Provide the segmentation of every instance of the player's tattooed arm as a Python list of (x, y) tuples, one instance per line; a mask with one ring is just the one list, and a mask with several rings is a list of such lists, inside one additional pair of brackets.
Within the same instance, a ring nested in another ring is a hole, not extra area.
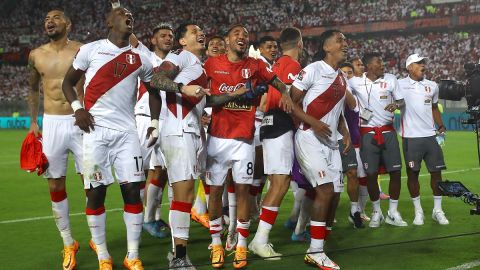
[(276, 77), (275, 77), (272, 82), (269, 83), (282, 94), (282, 97), (280, 101), (280, 105), (283, 109), (285, 111), (288, 113), (291, 113), (293, 109), (293, 102), (291, 98), (289, 93), (288, 88), (281, 80)]
[(200, 98), (206, 95), (210, 95), (209, 89), (204, 89), (203, 87), (196, 85), (182, 85), (184, 84), (174, 82), (174, 80), (179, 73), (179, 67), (168, 61), (164, 61), (155, 71), (152, 78), (150, 84), (152, 87), (165, 92), (181, 93), (187, 96), (193, 97)]
[(244, 87), (242, 87), (231, 93), (230, 92), (225, 94), (207, 96), (206, 105), (208, 107), (210, 107), (219, 106), (229, 102), (235, 100), (245, 93), (248, 90)]
[(177, 66), (172, 63), (168, 61), (164, 61), (155, 71), (152, 78), (150, 84), (152, 87), (162, 91), (169, 92), (180, 92), (182, 85), (174, 82), (175, 77), (179, 74), (179, 70), (178, 66)]
[(30, 89), (28, 97), (28, 102), (30, 113), (31, 124), (30, 127), (30, 131), (33, 131), (36, 137), (38, 135), (39, 129), (37, 122), (39, 103), (39, 89), (40, 75), (35, 66), (34, 56), (35, 50), (34, 50), (29, 54), (28, 64), (28, 68), (30, 71), (29, 79)]

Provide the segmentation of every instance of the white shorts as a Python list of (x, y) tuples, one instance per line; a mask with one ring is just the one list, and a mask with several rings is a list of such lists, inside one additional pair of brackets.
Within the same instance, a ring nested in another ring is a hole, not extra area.
[[(137, 130), (139, 138), (141, 149), (143, 159), (144, 169), (144, 170), (148, 170), (150, 166), (150, 160), (154, 149), (153, 145), (152, 147), (147, 147), (150, 140), (146, 138), (148, 128), (150, 127), (151, 123), (151, 118), (148, 116), (140, 115), (136, 115), (136, 120)], [(160, 126), (159, 128), (159, 133), (160, 131)]]
[(112, 166), (114, 171), (118, 184), (124, 184), (132, 182), (140, 182), (145, 180), (143, 158), (140, 148), (140, 144), (137, 133), (133, 132), (128, 132), (115, 130), (99, 126), (95, 126), (95, 130), (85, 133), (83, 137), (83, 153), (84, 175), (84, 188), (89, 190), (90, 186), (97, 187), (101, 185), (108, 185), (114, 183), (114, 177), (112, 173)]
[(160, 144), (161, 136), (157, 141), (157, 142), (153, 147), (152, 155), (151, 155), (149, 167), (150, 170), (154, 170), (156, 166), (157, 167), (165, 168), (165, 160)]
[(293, 131), (290, 131), (276, 138), (270, 139), (265, 138), (262, 142), (263, 148), (264, 172), (267, 175), (277, 174), (282, 175), (290, 175), (292, 171), (294, 156)]
[(355, 148), (356, 155), (358, 167), (357, 165), (357, 176), (358, 178), (362, 178), (367, 176), (364, 168), (362, 164), (363, 164), (362, 160), (361, 159), (360, 152), (360, 148)]
[(204, 171), (205, 165), (205, 159), (202, 155), (203, 151), (203, 143), (201, 137), (193, 133), (183, 133), (183, 136), (177, 136), (173, 135), (165, 136), (161, 136), (160, 141), (160, 145), (164, 155), (169, 180), (171, 184), (177, 182), (186, 180), (197, 179), (202, 171)]
[(339, 150), (330, 148), (319, 141), (313, 133), (308, 131), (298, 130), (295, 137), (295, 146), (296, 156), (302, 171), (313, 187), (319, 186), (328, 183), (333, 183), (335, 192), (342, 192), (344, 188), (341, 156)]
[(237, 184), (252, 184), (253, 180), (255, 156), (253, 140), (251, 141), (246, 141), (231, 139), (218, 138), (210, 135), (207, 141), (207, 158), (206, 181), (207, 185), (221, 186), (224, 184), (228, 171), (231, 167), (233, 179)]
[(68, 153), (72, 152), (74, 158), (76, 171), (79, 174), (82, 170), (82, 132), (78, 127), (74, 125), (76, 119), (71, 115), (50, 115), (44, 114), (43, 121), (43, 145), (42, 149), (48, 160), (49, 166), (43, 177), (52, 179), (59, 178), (66, 176), (68, 160)]

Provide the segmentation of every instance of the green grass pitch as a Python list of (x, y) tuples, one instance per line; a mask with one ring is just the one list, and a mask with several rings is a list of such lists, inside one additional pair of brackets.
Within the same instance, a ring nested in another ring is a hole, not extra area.
[[(429, 185), (429, 175), (421, 176), (422, 205), (425, 212), (425, 225), (420, 227), (411, 225), (413, 218), (413, 207), (407, 191), (405, 178), (403, 181), (399, 209), (409, 226), (404, 228), (393, 227), (386, 224), (377, 229), (354, 230), (347, 220), (349, 202), (346, 193), (342, 194), (341, 204), (337, 212), (337, 222), (326, 246), (326, 250), (330, 257), (344, 269), (445, 269), (471, 262), (478, 262), (480, 241), (480, 216), (469, 216), (470, 207), (457, 199), (444, 198), (443, 205), (451, 224), (447, 226), (441, 226), (433, 222), (430, 217), (433, 202)], [(1, 154), (0, 159), (0, 269), (61, 269), (61, 256), (62, 242), (51, 215), (51, 207), (47, 184), (43, 178), (21, 171), (19, 167), (19, 151), (26, 131), (10, 130), (1, 130), (0, 135)], [(448, 169), (443, 179), (460, 180), (472, 191), (480, 193), (480, 172), (477, 158), (475, 136), (473, 132), (449, 132), (444, 149), (445, 156)], [(276, 250), (287, 256), (279, 261), (264, 261), (250, 254), (249, 269), (309, 269), (303, 262), (302, 254), (307, 248), (307, 244), (290, 242), (291, 232), (283, 227), (292, 205), (292, 196), (290, 192), (283, 202), (277, 222), (271, 234), (271, 240)], [(85, 198), (80, 179), (73, 173), (73, 165), (70, 161), (68, 173), (67, 188), (70, 206), (72, 231), (74, 236), (80, 243), (80, 250), (77, 255), (78, 265), (77, 269), (98, 269), (96, 257), (88, 247), (89, 233), (84, 214)], [(114, 267), (120, 270), (126, 251), (126, 235), (122, 212), (123, 205), (118, 185), (114, 184), (109, 189), (106, 202), (107, 214), (107, 238), (109, 250), (114, 260)], [(170, 239), (155, 239), (143, 232), (140, 253), (145, 269), (167, 269), (166, 255), (170, 247)], [(210, 238), (207, 230), (193, 222), (191, 229), (190, 243), (188, 248), (191, 259), (201, 269), (210, 269), (208, 245)], [(226, 269), (234, 269), (231, 265), (232, 257), (227, 257)], [(383, 177), (382, 188), (388, 191), (388, 181)], [(385, 214), (389, 203), (383, 200), (382, 207)], [(166, 204), (163, 208), (163, 219), (168, 218)], [(252, 239), (256, 225), (251, 228)], [(366, 208), (371, 212), (371, 203)], [(164, 195), (164, 203), (168, 200)]]

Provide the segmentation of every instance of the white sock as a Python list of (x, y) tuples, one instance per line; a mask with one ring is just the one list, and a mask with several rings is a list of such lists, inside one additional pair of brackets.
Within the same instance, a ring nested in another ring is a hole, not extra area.
[(238, 240), (237, 247), (247, 247), (247, 241), (249, 234), (250, 221), (243, 222), (239, 220), (237, 220), (237, 224)]
[[(313, 201), (309, 198), (305, 197), (302, 202), (301, 207), (295, 230), (295, 234), (300, 234), (306, 231), (306, 229), (307, 225), (310, 220), (311, 216), (311, 208), (313, 205)], [(298, 189), (301, 190), (303, 189)]]
[[(310, 222), (311, 228), (310, 226), (311, 234), (311, 241), (309, 251), (312, 252), (322, 252), (323, 250), (326, 233), (326, 223), (324, 222), (312, 221)], [(315, 235), (319, 235), (319, 238), (315, 238)]]
[(219, 218), (212, 220), (209, 221), (210, 228), (210, 232), (212, 239), (212, 245), (222, 245), (221, 236), (221, 231), (223, 230), (222, 219), (220, 216)]
[(142, 229), (143, 221), (143, 206), (140, 204), (134, 204), (132, 205), (125, 205), (124, 209), (124, 213), (123, 215), (127, 233), (127, 248), (128, 252), (127, 255), (128, 259), (135, 259), (139, 257), (139, 247)]
[(164, 190), (157, 184), (158, 180), (154, 179), (153, 178), (148, 186), (146, 194), (145, 210), (144, 221), (146, 223), (154, 222), (155, 220), (155, 213), (159, 204), (158, 198), (158, 194), (162, 192)]
[(433, 196), (434, 202), (434, 208), (432, 209), (437, 210), (442, 210), (442, 196)]
[(71, 234), (71, 231), (69, 219), (69, 207), (68, 200), (65, 193), (64, 199), (56, 202), (52, 200), (52, 211), (55, 218), (55, 222), (58, 229), (63, 240), (64, 246), (71, 246), (74, 244), (74, 240)]
[(421, 205), (420, 196), (413, 198), (412, 199), (412, 203), (413, 201), (415, 211), (422, 212), (423, 212), (422, 206)]
[(360, 212), (365, 212), (366, 203), (368, 202), (369, 198), (369, 196), (367, 186), (364, 186), (360, 185), (359, 188), (359, 204)]
[[(297, 186), (297, 189), (294, 195), (294, 203), (290, 216), (290, 220), (294, 222), (296, 222), (299, 218), (300, 213), (302, 205), (302, 201), (304, 200), (306, 191), (305, 189), (299, 188)], [(295, 185), (297, 185), (296, 182)], [(293, 184), (290, 185), (293, 186)], [(292, 180), (291, 183), (293, 182)]]
[(389, 212), (392, 213), (399, 211), (397, 210), (398, 206), (398, 200), (396, 200), (390, 199), (389, 202)]
[(173, 201), (169, 213), (169, 218), (172, 235), (175, 238), (185, 240), (189, 240), (190, 219), (190, 215), (192, 204), (190, 203), (175, 201)]
[(354, 215), (354, 213), (359, 211), (359, 206), (358, 202), (351, 202), (351, 207), (350, 211), (352, 216)]
[(110, 254), (108, 252), (107, 248), (105, 228), (106, 219), (106, 215), (103, 209), (103, 213), (96, 215), (89, 215), (87, 212), (87, 222), (91, 233), (92, 239), (96, 247), (97, 251), (98, 259), (101, 260), (106, 260), (110, 258)]
[(278, 214), (279, 207), (275, 207), (263, 206), (261, 211), (260, 220), (257, 230), (257, 231), (253, 240), (259, 243), (263, 244), (267, 244), (269, 239), (269, 234), (272, 228)]
[(380, 201), (380, 199), (376, 200), (378, 201), (372, 201), (373, 211), (380, 212), (381, 212)]
[(229, 218), (230, 220), (229, 227), (228, 231), (231, 233), (234, 233), (236, 228), (236, 219), (237, 215), (236, 213), (237, 209), (236, 198), (236, 194), (231, 192), (228, 192), (228, 196), (229, 212)]

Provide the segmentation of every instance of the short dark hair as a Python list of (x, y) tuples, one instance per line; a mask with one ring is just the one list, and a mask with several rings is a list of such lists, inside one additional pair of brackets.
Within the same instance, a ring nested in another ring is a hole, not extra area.
[(163, 30), (168, 30), (172, 31), (173, 34), (174, 32), (173, 28), (170, 24), (166, 23), (161, 23), (159, 24), (154, 28), (152, 32), (152, 36), (156, 34), (158, 31)]
[(362, 59), (358, 56), (356, 56), (352, 58), (348, 61), (351, 63), (353, 63), (355, 61), (362, 61), (362, 63), (363, 63)]
[(287, 27), (281, 31), (279, 39), (280, 47), (284, 50), (293, 48), (296, 44), (301, 38), (301, 30), (295, 27)]
[(267, 42), (272, 41), (276, 42), (276, 39), (271, 36), (267, 35), (268, 36), (264, 36), (260, 38), (258, 42), (258, 46), (260, 46), (266, 43)]
[(211, 41), (215, 39), (219, 39), (224, 42), (225, 42), (224, 37), (223, 37), (219, 35), (216, 35), (212, 37), (208, 40), (207, 44), (207, 48), (208, 50), (208, 46), (210, 42)]
[(339, 68), (349, 67), (353, 70), (354, 69), (353, 65), (349, 62), (345, 62), (341, 64), (340, 64)]
[(241, 27), (248, 31), (248, 30), (245, 25), (238, 23), (237, 24), (233, 24), (233, 25), (229, 27), (226, 33), (226, 36), (228, 36), (233, 29), (237, 27)]
[(186, 22), (185, 22), (179, 25), (175, 31), (174, 30), (175, 35), (175, 39), (178, 43), (180, 39), (183, 38), (188, 30), (187, 28), (191, 25), (197, 26), (199, 25), (194, 22), (190, 21)]
[(365, 66), (369, 64), (374, 58), (379, 57), (377, 58), (382, 58), (382, 55), (378, 52), (371, 52), (367, 53), (363, 56), (362, 61)]
[(323, 48), (324, 45), (327, 40), (333, 36), (334, 36), (335, 33), (341, 33), (341, 31), (336, 29), (330, 29), (325, 31), (319, 36), (319, 43), (318, 52), (315, 54), (314, 59), (317, 58), (316, 62), (317, 61), (325, 59), (326, 55), (326, 53)]
[(63, 15), (67, 21), (71, 23), (72, 22), (70, 17), (68, 13), (67, 12), (66, 10), (61, 7), (53, 7), (55, 8), (51, 8), (47, 13), (54, 11), (59, 11), (63, 13)]

